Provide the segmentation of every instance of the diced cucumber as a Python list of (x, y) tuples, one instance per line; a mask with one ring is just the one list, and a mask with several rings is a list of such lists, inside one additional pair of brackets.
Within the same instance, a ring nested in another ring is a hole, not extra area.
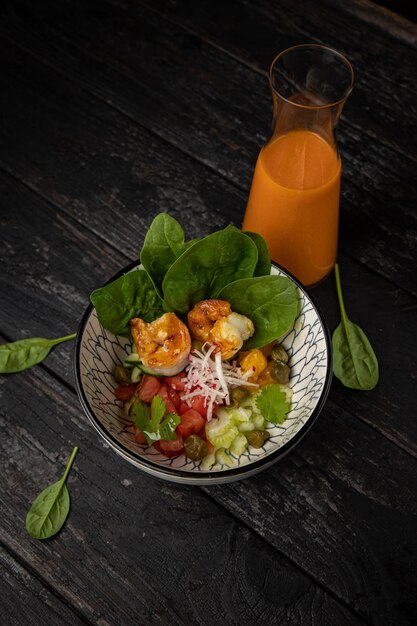
[(143, 373), (154, 376), (161, 376), (161, 374), (155, 373), (155, 371), (154, 370), (150, 368), (145, 366), (144, 364), (139, 362), (137, 365), (141, 370)]
[(209, 454), (202, 460), (201, 466), (203, 470), (210, 470), (216, 462), (215, 454), (214, 452)]
[(265, 421), (264, 417), (260, 414), (254, 414), (252, 417), (252, 421), (254, 425), (255, 429), (263, 429), (265, 425)]
[(216, 462), (222, 465), (225, 465), (229, 467), (233, 467), (236, 465), (236, 461), (228, 454), (224, 448), (220, 448), (220, 449), (216, 451), (215, 456)]
[(124, 407), (124, 413), (129, 416), (130, 416), (130, 412), (131, 408), (137, 399), (136, 395), (134, 394), (131, 399), (126, 402), (125, 403), (123, 409)]
[(238, 457), (240, 457), (247, 448), (248, 446), (248, 442), (246, 438), (243, 434), (239, 434), (233, 441), (230, 447), (230, 451)]
[(239, 424), (240, 423), (249, 421), (252, 413), (249, 409), (245, 409), (241, 407), (237, 408), (230, 409), (230, 416), (234, 423), (238, 426)]
[(139, 355), (135, 352), (130, 353), (125, 359), (125, 362), (128, 363), (135, 363), (140, 361)]
[[(238, 430), (229, 414), (226, 410), (222, 410), (219, 417), (217, 417), (211, 421), (206, 423), (206, 434), (209, 441), (216, 447), (222, 447), (229, 448), (234, 438), (239, 434)], [(217, 415), (220, 414), (218, 410)]]
[(238, 425), (238, 429), (241, 433), (253, 431), (255, 428), (253, 421), (246, 421), (248, 422), (243, 422), (239, 424)]
[(135, 366), (132, 370), (131, 375), (131, 379), (132, 383), (138, 383), (140, 380), (142, 376), (142, 371), (139, 366)]

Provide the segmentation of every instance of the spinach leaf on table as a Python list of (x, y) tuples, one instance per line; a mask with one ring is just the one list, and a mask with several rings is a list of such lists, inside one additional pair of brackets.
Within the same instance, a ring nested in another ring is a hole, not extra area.
[(33, 538), (40, 539), (46, 539), (57, 533), (63, 525), (68, 515), (70, 508), (70, 499), (69, 492), (66, 486), (66, 481), (79, 447), (75, 447), (68, 463), (64, 474), (62, 478), (45, 489), (39, 494), (32, 504), (26, 516), (26, 528), (28, 532)]
[(218, 295), (221, 299), (227, 300), (231, 305), (232, 310), (249, 317), (255, 326), (255, 331), (253, 335), (244, 345), (243, 349), (247, 350), (263, 346), (280, 337), (291, 328), (294, 323), (298, 309), (297, 288), (286, 276), (269, 275), (260, 277), (238, 280), (225, 286)]
[(148, 273), (144, 270), (135, 269), (112, 282), (92, 292), (90, 299), (96, 310), (99, 320), (103, 327), (117, 335), (130, 336), (129, 322), (133, 317), (140, 317), (148, 323), (163, 314), (162, 302)]
[(378, 361), (370, 342), (361, 328), (349, 320), (345, 309), (341, 286), (339, 268), (336, 263), (335, 268), (336, 284), (341, 314), (341, 323), (335, 330), (332, 337), (333, 351), (333, 370), (335, 375), (346, 387), (358, 390), (371, 390), (377, 385), (379, 377)]
[(198, 301), (208, 298), (216, 298), (224, 286), (239, 279), (252, 277), (257, 264), (258, 256), (257, 248), (251, 239), (232, 226), (228, 226), (224, 229), (207, 236), (190, 247), (176, 260), (166, 273), (163, 283), (163, 291), (165, 306), (176, 312), (186, 314)]
[(38, 338), (39, 337), (25, 339), (1, 345), (0, 346), (0, 373), (14, 373), (22, 371), (35, 365), (44, 360), (49, 353), (53, 346), (72, 339), (76, 338), (76, 332), (67, 336), (54, 339)]

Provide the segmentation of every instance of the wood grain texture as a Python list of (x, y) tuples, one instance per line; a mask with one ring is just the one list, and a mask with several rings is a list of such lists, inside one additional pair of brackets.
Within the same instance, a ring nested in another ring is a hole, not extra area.
[[(417, 186), (414, 174), (417, 160), (417, 153), (413, 139), (416, 129), (416, 106), (417, 50), (397, 42), (387, 49), (386, 36), (366, 30), (366, 45), (358, 45), (358, 29), (366, 27), (356, 17), (340, 13), (330, 6), (318, 7), (313, 1), (301, 10), (294, 3), (283, 2), (274, 10), (258, 5), (244, 6), (236, 0), (222, 9), (222, 20), (217, 19), (219, 9), (215, 3), (172, 2), (156, 4), (175, 25), (137, 4), (118, 7), (105, 3), (81, 3), (75, 11), (73, 2), (56, 4), (44, 2), (35, 10), (24, 0), (20, 0), (5, 17), (3, 32), (95, 94), (240, 186), (246, 198), (257, 153), (268, 133), (271, 104), (265, 70), (277, 50), (299, 41), (298, 37), (339, 47), (351, 58), (357, 74), (356, 85), (339, 130), (340, 145), (344, 157), (343, 192), (340, 236), (341, 248), (417, 295), (417, 283), (409, 262), (414, 258), (417, 240), (417, 220), (414, 209)], [(235, 217), (239, 224), (243, 215), (244, 201)], [(238, 13), (240, 28), (232, 28), (232, 22)], [(252, 27), (255, 22), (263, 26), (254, 32)], [(88, 37), (92, 28), (96, 36)]]
[[(415, 22), (400, 15), (397, 9), (398, 3), (394, 2), (384, 4), (392, 4), (390, 9), (369, 0), (356, 0), (346, 3), (336, 3), (335, 0), (323, 0), (338, 10), (345, 11), (353, 15), (362, 22), (364, 22), (379, 30), (385, 36), (394, 37), (416, 48), (417, 46), (417, 30)], [(407, 8), (407, 3), (405, 3), (403, 8)]]
[[(56, 348), (43, 367), (20, 376), (0, 377), (1, 533), (9, 551), (41, 576), (47, 590), (77, 611), (77, 616), (98, 624), (353, 624), (414, 624), (417, 618), (414, 564), (416, 560), (415, 507), (417, 438), (413, 386), (417, 375), (416, 358), (411, 339), (416, 330), (416, 292), (415, 143), (416, 50), (332, 3), (307, 1), (305, 13), (287, 0), (273, 6), (232, 1), (226, 5), (156, 0), (149, 10), (139, 2), (62, 2), (59, 12), (49, 0), (38, 3), (35, 10), (26, 0), (3, 3), (0, 44), (3, 63), (0, 138), (0, 167), (0, 197), (2, 253), (0, 327), (7, 337), (66, 334), (76, 326), (90, 291), (137, 254), (152, 216), (166, 208), (186, 225), (189, 237), (241, 220), (254, 159), (269, 124), (269, 92), (263, 70), (276, 49), (306, 38), (335, 45), (350, 55), (361, 76), (340, 129), (341, 146), (346, 158), (342, 224), (342, 276), (349, 315), (366, 329), (381, 362), (381, 386), (370, 395), (346, 391), (335, 381), (325, 412), (305, 441), (280, 464), (248, 482), (203, 490), (156, 483), (117, 458), (99, 439), (82, 415), (72, 388), (71, 345)], [(60, 477), (72, 444), (82, 447), (69, 483), (74, 505), (67, 525), (52, 542), (34, 542), (24, 533), (23, 518), (42, 481)], [(337, 304), (330, 280), (314, 291), (331, 326), (338, 322)], [(20, 586), (7, 591), (12, 605)]]
[[(374, 428), (387, 433), (393, 441), (415, 451), (415, 440), (404, 434), (404, 422), (394, 423), (398, 416), (394, 402), (399, 401), (404, 412), (410, 406), (409, 429), (413, 423), (411, 408), (413, 401), (409, 396), (397, 398), (397, 373), (391, 378), (383, 362), (383, 392), (359, 395), (334, 385), (330, 397), (345, 404), (352, 402), (360, 419), (344, 411), (330, 398), (325, 413), (306, 440), (305, 448), (298, 448), (286, 459), (267, 473), (270, 478), (266, 483), (263, 475), (254, 479), (247, 493), (248, 502), (245, 507), (245, 480), (240, 492), (233, 486), (207, 491), (249, 527), (254, 526), (258, 533), (343, 602), (350, 604), (365, 618), (378, 625), (394, 617), (404, 623), (407, 612), (400, 605), (410, 603), (409, 611), (412, 616), (413, 604), (409, 599), (414, 592), (407, 568), (399, 571), (389, 565), (397, 558), (403, 563), (406, 545), (411, 558), (417, 555), (413, 527), (415, 511), (412, 497), (417, 461), (383, 438)], [(32, 302), (27, 313), (9, 298), (0, 318), (0, 327), (12, 333), (16, 318), (31, 326), (33, 334), (41, 334), (54, 306), (54, 298), (48, 297), (41, 284), (63, 284), (59, 307), (64, 310), (65, 326), (72, 329), (81, 315), (83, 292), (92, 288), (97, 272), (110, 271), (112, 249), (92, 236), (87, 237), (84, 229), (65, 215), (65, 228), (61, 228), (62, 215), (27, 189), (10, 184), (10, 179), (3, 174), (0, 178), (0, 196), (11, 199), (23, 225), (17, 238), (13, 228), (4, 231), (7, 248), (11, 253), (18, 238), (29, 268), (40, 267), (34, 286), (21, 279), (22, 300)], [(72, 380), (70, 345), (56, 348), (46, 362), (47, 367), (68, 382)], [(352, 320), (359, 311), (365, 293), (356, 290), (357, 276), (353, 273), (363, 271), (360, 265), (352, 263), (352, 275), (345, 282), (346, 297), (352, 289)], [(46, 272), (34, 249), (29, 244), (32, 237), (40, 250), (45, 250), (47, 241), (54, 242), (55, 253), (50, 255)], [(12, 283), (20, 274), (14, 269), (21, 266), (21, 256), (15, 252), (2, 273), (8, 275)], [(53, 415), (59, 397), (43, 390), (45, 407), (49, 406), (48, 415)], [(12, 379), (18, 384), (30, 374), (32, 381), (45, 376), (36, 369), (20, 377), (6, 377), (3, 388)], [(334, 291), (328, 283), (320, 288), (324, 304), (334, 298)], [(74, 397), (69, 419), (71, 424), (81, 412)], [(97, 436), (85, 420), (81, 418), (89, 437), (100, 446)], [(65, 278), (74, 264), (78, 267), (74, 275), (68, 276), (69, 286), (65, 289)], [(40, 227), (46, 221), (50, 225), (44, 239), (41, 235)], [(386, 325), (391, 316), (383, 312), (378, 322)], [(37, 424), (33, 436), (39, 437), (43, 427)], [(391, 385), (389, 399), (385, 395), (386, 385)], [(383, 336), (380, 343), (376, 338), (376, 349), (384, 344)], [(107, 450), (107, 459), (112, 462), (113, 453)], [(37, 397), (32, 403), (37, 411), (39, 402)], [(10, 398), (4, 398), (5, 406), (10, 407)], [(306, 546), (317, 546), (317, 550), (305, 550)], [(411, 321), (416, 316), (405, 310)], [(378, 289), (376, 293), (386, 294), (386, 289)], [(372, 429), (363, 424), (362, 419), (372, 425)], [(374, 529), (375, 515), (380, 520)], [(42, 206), (42, 220), (38, 217)]]
[[(48, 67), (39, 64), (31, 55), (1, 39), (0, 46), (5, 56), (6, 74), (4, 97), (1, 103), (1, 115), (9, 122), (0, 127), (0, 165), (52, 202), (64, 207), (81, 223), (87, 224), (93, 232), (114, 243), (116, 238), (121, 250), (135, 259), (138, 255), (138, 247), (153, 217), (162, 210), (169, 210), (173, 216), (187, 215), (188, 230), (204, 227), (206, 231), (221, 227), (232, 221), (243, 201), (240, 191), (181, 151), (171, 147), (153, 134)], [(32, 113), (28, 117), (27, 102)]]
[[(25, 183), (63, 209), (72, 219), (58, 218), (51, 207), (50, 222), (54, 234), (43, 231), (44, 210), (41, 203), (32, 213), (30, 196), (22, 200), (22, 207), (13, 212), (9, 246), (21, 254), (5, 256), (4, 281), (10, 287), (9, 298), (12, 309), (5, 317), (2, 328), (8, 337), (15, 338), (14, 320), (19, 318), (25, 337), (41, 331), (47, 326), (47, 315), (54, 319), (57, 315), (44, 313), (41, 305), (50, 288), (66, 293), (65, 280), (75, 290), (79, 288), (78, 300), (69, 297), (55, 331), (66, 335), (77, 323), (91, 290), (109, 278), (129, 260), (138, 258), (144, 235), (153, 216), (165, 208), (184, 225), (189, 237), (201, 236), (234, 220), (244, 202), (244, 194), (221, 177), (167, 144), (116, 111), (92, 97), (46, 66), (38, 66), (31, 56), (4, 42), (2, 52), (10, 72), (21, 81), (11, 84), (1, 106), (12, 122), (0, 132), (0, 162), (23, 178)], [(369, 394), (350, 393), (335, 384), (333, 399), (357, 413), (406, 449), (417, 455), (417, 432), (415, 399), (411, 391), (417, 368), (416, 357), (408, 338), (416, 332), (415, 299), (341, 254), (340, 259), (348, 311), (369, 335), (380, 360), (381, 384), (377, 392)], [(35, 268), (42, 287), (38, 296), (34, 284), (28, 291), (33, 298), (39, 298), (39, 326), (26, 309), (24, 299), (15, 300), (12, 287), (20, 288), (21, 276), (20, 263), (27, 269), (26, 286), (30, 288), (31, 274)], [(315, 291), (331, 330), (339, 323), (338, 308), (332, 282), (328, 282)], [(46, 280), (39, 277), (50, 264), (50, 260), (28, 261), (25, 257), (36, 243), (31, 237), (35, 232), (44, 249), (52, 251), (56, 272)], [(68, 274), (79, 248), (84, 256), (91, 252), (85, 271), (78, 266)], [(73, 218), (100, 236), (89, 251), (87, 231), (77, 228)], [(64, 237), (67, 228), (72, 247), (65, 260), (59, 259), (69, 242), (54, 246), (53, 241)], [(3, 198), (3, 211), (7, 213), (14, 187), (12, 179)], [(102, 237), (120, 252), (108, 250), (101, 255)], [(22, 150), (13, 128), (18, 128), (28, 148)], [(22, 232), (21, 221), (32, 224), (26, 233)], [(363, 312), (364, 297), (372, 305)], [(27, 115), (26, 102), (31, 102), (31, 116)], [(71, 329), (67, 316), (74, 313)], [(21, 237), (26, 237), (27, 246), (22, 246)], [(20, 207), (19, 195), (14, 201)]]
[[(213, 2), (194, 3), (181, 0), (158, 0), (151, 4), (176, 23), (186, 27), (193, 34), (206, 39), (254, 69), (265, 71), (278, 51), (292, 45), (309, 41), (333, 46), (348, 56), (355, 69), (356, 83), (340, 125), (338, 135), (344, 162), (342, 189), (342, 216), (340, 234), (340, 247), (414, 293), (417, 288), (414, 272), (410, 272), (410, 260), (414, 258), (417, 239), (417, 226), (412, 205), (417, 193), (415, 179), (416, 146), (412, 138), (416, 132), (416, 108), (417, 48), (393, 41), (389, 43), (389, 32), (382, 34), (368, 28), (354, 15), (339, 12), (336, 6), (319, 6), (313, 1), (299, 4), (288, 1), (251, 3), (242, 1), (231, 2), (221, 9)], [(254, 88), (251, 103), (257, 100), (258, 91)], [(396, 227), (404, 221), (404, 232)], [(268, 130), (259, 121), (258, 129)], [(262, 99), (263, 108), (267, 108), (267, 101)]]
[[(1, 416), (0, 496), (2, 537), (8, 548), (42, 574), (44, 581), (87, 619), (102, 625), (175, 624), (259, 624), (271, 626), (277, 623), (358, 625), (363, 623), (262, 540), (197, 488), (172, 485), (146, 476), (114, 454), (105, 443), (100, 441), (78, 405), (75, 395), (38, 367), (22, 377), (12, 376), (0, 378), (2, 406), (8, 406), (8, 413)], [(28, 506), (41, 487), (61, 477), (70, 449), (76, 444), (80, 449), (68, 482), (72, 504), (71, 513), (62, 531), (56, 537), (44, 542), (33, 540), (25, 533), (24, 520)]]
[(417, 585), (414, 569), (417, 555), (415, 491), (417, 487), (416, 469), (410, 465), (410, 458), (376, 434), (350, 419), (348, 414), (328, 403), (317, 425), (297, 448), (281, 462), (259, 476), (224, 489), (220, 486), (207, 488), (208, 492), (241, 519), (246, 519), (274, 546), (322, 581), (332, 581), (332, 588), (338, 597), (347, 598), (350, 604), (374, 624), (416, 623), (417, 615)]
[(80, 626), (88, 622), (77, 615), (54, 594), (36, 577), (31, 573), (8, 552), (0, 546), (0, 567), (2, 584), (1, 589), (1, 613), (2, 623), (8, 626), (31, 626), (39, 624), (56, 625)]

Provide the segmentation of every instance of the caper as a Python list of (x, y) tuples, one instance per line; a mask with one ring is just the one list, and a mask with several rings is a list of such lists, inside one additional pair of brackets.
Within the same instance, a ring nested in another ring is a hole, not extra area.
[(236, 404), (240, 404), (244, 398), (245, 399), (248, 395), (248, 392), (244, 389), (240, 387), (236, 387), (231, 390), (231, 397), (232, 401)]
[(185, 456), (190, 459), (195, 461), (203, 459), (208, 453), (208, 448), (206, 442), (202, 438), (195, 434), (192, 434), (186, 438), (184, 444), (184, 448)]
[(264, 444), (269, 435), (268, 431), (264, 430), (255, 430), (245, 433), (245, 434), (249, 444), (250, 445), (255, 448), (261, 448)]
[(199, 351), (201, 351), (203, 344), (200, 340), (194, 339), (192, 341), (192, 349)]
[(274, 380), (278, 383), (284, 385), (288, 384), (289, 380), (290, 372), (290, 368), (284, 363), (280, 361), (275, 361), (271, 370), (271, 375)]
[(114, 372), (114, 377), (116, 381), (117, 382), (121, 384), (130, 384), (131, 382), (131, 375), (129, 371), (124, 367), (120, 365), (119, 365), (115, 367)]
[(287, 353), (281, 344), (275, 344), (271, 352), (271, 358), (275, 361), (279, 361), (285, 364), (288, 362), (289, 358)]

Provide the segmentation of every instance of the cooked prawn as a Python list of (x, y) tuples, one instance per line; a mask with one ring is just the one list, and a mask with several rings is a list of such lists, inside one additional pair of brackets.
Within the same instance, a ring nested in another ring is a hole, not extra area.
[(232, 312), (230, 304), (226, 301), (213, 299), (214, 300), (205, 300), (197, 303), (187, 316), (188, 324), (192, 337), (203, 342), (208, 341), (219, 348), (223, 359), (226, 360), (234, 356), (241, 348), (243, 344), (254, 332), (254, 326), (251, 320), (245, 316)]
[(245, 316), (232, 312), (231, 314), (216, 321), (209, 334), (209, 341), (217, 346), (221, 350), (222, 359), (226, 360), (231, 358), (242, 348), (243, 344), (254, 332), (254, 326), (251, 320)]
[(209, 340), (209, 335), (216, 321), (223, 317), (225, 317), (231, 313), (231, 307), (228, 301), (213, 299), (199, 301), (187, 315), (188, 326), (190, 330), (192, 337), (204, 343)]
[(153, 373), (168, 376), (173, 376), (180, 372), (187, 364), (191, 346), (191, 338), (187, 326), (173, 313), (166, 313), (155, 321), (148, 323), (139, 318), (133, 318), (130, 322), (130, 328), (134, 343), (139, 357), (145, 367), (151, 369)]

